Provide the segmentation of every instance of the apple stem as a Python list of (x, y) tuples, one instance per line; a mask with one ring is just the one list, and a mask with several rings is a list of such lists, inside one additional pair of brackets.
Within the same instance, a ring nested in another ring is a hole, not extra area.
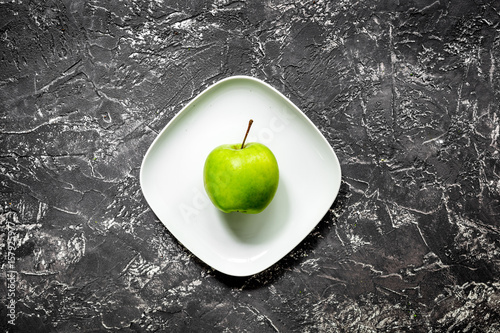
[(244, 147), (245, 142), (247, 138), (249, 131), (252, 125), (253, 121), (254, 120), (250, 119), (249, 122), (247, 130), (244, 138), (240, 149), (243, 149)]

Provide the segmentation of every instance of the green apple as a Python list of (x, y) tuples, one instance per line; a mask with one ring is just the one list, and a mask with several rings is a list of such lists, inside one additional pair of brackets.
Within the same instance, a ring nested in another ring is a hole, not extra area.
[(245, 145), (245, 141), (253, 121), (251, 119), (242, 144), (226, 144), (216, 147), (208, 156), (205, 162), (203, 176), (205, 189), (211, 201), (217, 208), (226, 213), (237, 211), (243, 213), (255, 214), (263, 211), (271, 202), (277, 190), (279, 179), (279, 170), (275, 156), (268, 147), (259, 143), (249, 143)]

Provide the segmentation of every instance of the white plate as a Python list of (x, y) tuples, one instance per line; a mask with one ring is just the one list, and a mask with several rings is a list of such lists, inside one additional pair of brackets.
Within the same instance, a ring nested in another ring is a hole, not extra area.
[[(248, 276), (262, 271), (276, 263), (302, 241), (325, 215), (336, 198), (341, 182), (341, 170), (337, 157), (328, 142), (310, 120), (288, 99), (269, 85), (255, 78), (243, 76), (235, 76), (222, 80), (208, 88), (189, 103), (171, 120), (154, 141), (145, 156), (141, 167), (140, 180), (143, 193), (152, 210), (172, 234), (197, 257), (218, 271), (235, 276)], [(268, 146), (276, 156), (280, 171), (280, 180), (277, 192), (271, 203), (261, 214), (223, 213), (213, 206), (204, 189), (202, 173), (205, 160), (212, 149), (221, 144), (242, 142), (249, 119), (254, 120), (247, 142), (257, 141)]]

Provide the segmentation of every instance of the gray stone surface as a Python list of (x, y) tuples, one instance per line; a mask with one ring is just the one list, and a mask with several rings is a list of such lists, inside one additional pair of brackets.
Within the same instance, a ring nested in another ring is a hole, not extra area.
[[(437, 0), (423, 1), (266, 1), (54, 1), (0, 1), (0, 225), (1, 231), (0, 328), (13, 332), (494, 332), (500, 331), (500, 111), (500, 6), (498, 1)], [(312, 233), (286, 257), (266, 271), (248, 278), (235, 278), (218, 273), (189, 253), (166, 229), (146, 204), (138, 179), (142, 158), (157, 134), (188, 101), (219, 79), (238, 74), (250, 75), (270, 83), (300, 107), (325, 136), (341, 160), (343, 179), (338, 199)]]

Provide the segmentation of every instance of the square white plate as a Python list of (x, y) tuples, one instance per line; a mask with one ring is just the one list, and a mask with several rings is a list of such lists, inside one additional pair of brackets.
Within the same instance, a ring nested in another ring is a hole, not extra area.
[[(147, 151), (141, 166), (140, 181), (143, 193), (152, 210), (172, 234), (197, 257), (218, 271), (235, 276), (248, 276), (263, 271), (281, 259), (306, 237), (329, 210), (337, 195), (341, 181), (341, 169), (335, 153), (324, 137), (309, 119), (288, 99), (269, 85), (255, 78), (243, 76), (234, 76), (222, 80), (202, 92), (180, 111), (164, 128)], [(280, 180), (277, 192), (271, 204), (260, 214), (222, 213), (211, 202), (205, 192), (203, 182), (203, 169), (205, 160), (212, 149), (221, 144), (242, 142), (249, 119), (255, 120), (246, 142), (259, 142), (268, 146), (275, 155), (280, 169)]]

